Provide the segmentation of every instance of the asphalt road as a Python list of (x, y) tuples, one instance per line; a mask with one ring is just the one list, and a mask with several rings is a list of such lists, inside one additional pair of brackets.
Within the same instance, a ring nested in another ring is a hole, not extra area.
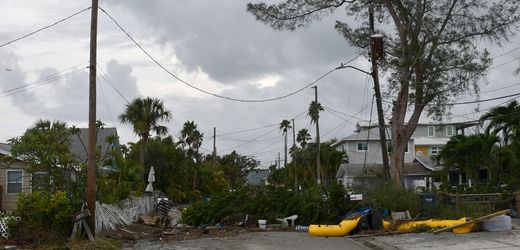
[(186, 250), (213, 249), (232, 250), (253, 250), (304, 249), (333, 250), (345, 249), (352, 250), (363, 250), (370, 249), (360, 243), (345, 237), (332, 237), (328, 238), (320, 237), (314, 237), (310, 236), (306, 233), (296, 232), (260, 232), (258, 233), (247, 233), (232, 237), (206, 238), (182, 241), (164, 242), (160, 241), (146, 242), (139, 242), (133, 246), (123, 249), (165, 249)]
[(373, 249), (396, 250), (396, 249), (405, 250), (425, 249), (434, 250), (438, 249), (443, 250), (499, 250), (520, 249), (520, 230), (509, 230), (511, 231), (493, 232), (477, 232), (466, 234), (454, 234), (450, 232), (437, 235), (424, 233), (420, 234), (406, 234), (390, 236), (381, 236), (375, 237), (357, 238), (356, 241), (369, 246)]
[(192, 240), (164, 242), (162, 241), (141, 241), (130, 247), (123, 248), (126, 249), (165, 249), (188, 250), (208, 249), (237, 250), (256, 250), (299, 249), (336, 250), (340, 249), (357, 250), (365, 250), (369, 249), (382, 250), (405, 250), (426, 249), (433, 250), (437, 249), (441, 250), (471, 250), (520, 249), (520, 230), (514, 230), (499, 232), (481, 232), (465, 234), (454, 234), (450, 232), (437, 235), (427, 233), (415, 234), (406, 234), (390, 236), (364, 237), (352, 239), (344, 237), (312, 237), (305, 233), (295, 232), (267, 232), (247, 233), (229, 237), (203, 238)]

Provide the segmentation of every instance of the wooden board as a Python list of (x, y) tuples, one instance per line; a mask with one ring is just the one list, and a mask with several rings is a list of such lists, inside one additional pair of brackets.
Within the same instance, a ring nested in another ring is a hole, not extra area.
[(481, 222), (498, 216), (507, 214), (511, 212), (511, 211), (512, 210), (508, 209), (506, 210), (505, 210), (487, 215), (480, 217), (474, 220), (469, 221), (464, 223), (449, 227), (444, 228), (434, 231), (433, 230), (433, 234), (437, 234), (443, 232), (449, 231), (455, 228), (456, 228), (470, 224), (475, 223)]

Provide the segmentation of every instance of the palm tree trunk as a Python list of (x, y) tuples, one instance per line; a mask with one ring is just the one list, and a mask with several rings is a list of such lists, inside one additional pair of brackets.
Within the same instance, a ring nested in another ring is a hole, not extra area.
[(284, 140), (285, 138), (284, 153), (284, 168), (288, 167), (287, 166), (287, 132), (285, 132), (285, 136)]
[(146, 150), (145, 143), (146, 145), (146, 140), (142, 139), (140, 143), (140, 148), (139, 161), (142, 167), (144, 168), (145, 160), (145, 148)]

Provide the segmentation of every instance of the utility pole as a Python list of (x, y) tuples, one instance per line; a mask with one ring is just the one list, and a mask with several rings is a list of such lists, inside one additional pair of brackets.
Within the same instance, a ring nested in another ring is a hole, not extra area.
[(292, 156), (292, 160), (294, 171), (294, 179), (295, 193), (298, 189), (297, 178), (297, 174), (296, 163), (294, 157), (295, 159), (295, 153), (296, 148), (295, 141), (295, 123), (294, 119), (291, 119), (292, 123), (293, 137)]
[(87, 189), (87, 206), (90, 213), (90, 217), (88, 217), (89, 226), (93, 234), (95, 234), (95, 220), (96, 216), (95, 212), (96, 192), (96, 156), (95, 152), (96, 144), (96, 73), (97, 51), (97, 30), (98, 8), (98, 0), (92, 0), (91, 17), (90, 44), (90, 54), (89, 77), (89, 112), (88, 135), (88, 166)]
[[(321, 183), (321, 171), (320, 152), (320, 143), (319, 124), (319, 115), (318, 116), (315, 122), (316, 131), (316, 135), (317, 153), (317, 184), (320, 185)], [(315, 86), (311, 88), (314, 88), (315, 90), (315, 101), (317, 105), (318, 103), (318, 91), (317, 86)], [(319, 111), (318, 109), (318, 115), (319, 113)]]
[(216, 167), (216, 157), (217, 153), (216, 144), (216, 127), (214, 127), (214, 131), (212, 132), (214, 132), (213, 141), (213, 147), (212, 162), (212, 166), (214, 170)]
[(379, 131), (380, 135), (380, 140), (382, 155), (383, 167), (385, 175), (385, 178), (387, 182), (390, 180), (390, 170), (388, 154), (386, 134), (386, 127), (384, 117), (384, 111), (382, 105), (382, 100), (378, 72), (378, 67), (377, 60), (384, 56), (382, 35), (375, 34), (374, 19), (374, 7), (372, 1), (369, 6), (369, 23), (370, 29), (372, 34), (370, 43), (371, 51), (372, 73), (374, 84), (374, 89), (376, 100), (376, 104), (378, 116)]

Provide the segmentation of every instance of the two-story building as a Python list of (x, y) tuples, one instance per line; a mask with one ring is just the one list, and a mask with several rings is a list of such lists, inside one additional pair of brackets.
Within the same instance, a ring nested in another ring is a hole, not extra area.
[[(438, 189), (439, 181), (433, 178), (433, 173), (444, 169), (435, 158), (453, 135), (464, 134), (464, 129), (476, 125), (473, 123), (460, 123), (428, 124), (424, 124), (419, 124), (408, 142), (405, 153), (403, 170), (404, 182), (406, 188), (422, 188), (429, 189), (436, 185)], [(337, 150), (347, 153), (348, 157), (348, 163), (343, 163), (340, 167), (337, 174), (337, 181), (345, 186), (362, 185), (379, 182), (382, 182), (384, 175), (379, 130), (378, 125), (364, 125), (357, 128), (354, 134), (340, 140), (333, 145)], [(391, 132), (389, 127), (387, 127), (387, 138), (390, 138)], [(386, 139), (389, 146), (390, 140)], [(392, 147), (388, 147), (390, 151)]]

